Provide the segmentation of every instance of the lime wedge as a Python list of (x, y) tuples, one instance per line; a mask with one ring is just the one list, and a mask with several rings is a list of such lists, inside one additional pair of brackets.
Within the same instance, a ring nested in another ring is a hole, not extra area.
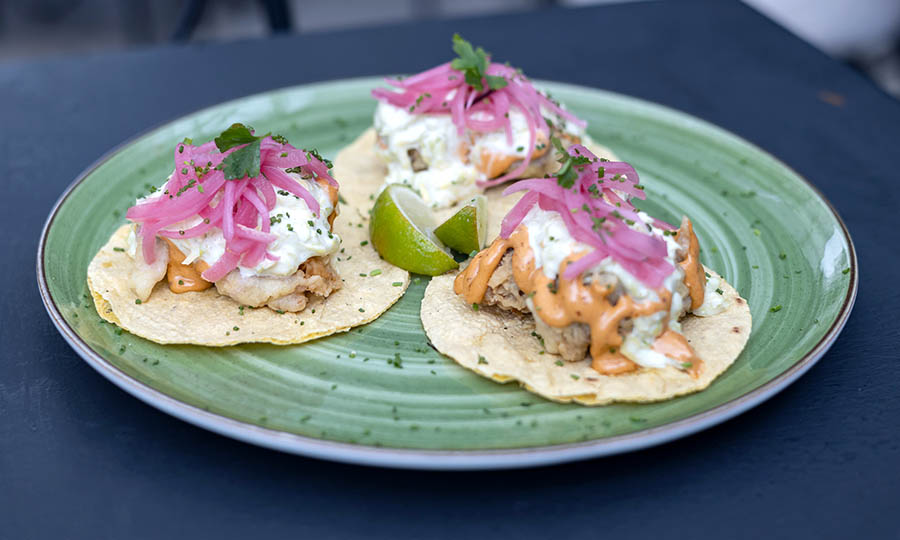
[(397, 184), (393, 184), (386, 187), (377, 198), (371, 214), (370, 233), (372, 244), (386, 261), (411, 272), (433, 276), (442, 274), (459, 266), (452, 256), (433, 232), (434, 222), (432, 211), (414, 191), (407, 187)]
[(484, 245), (486, 237), (487, 219), (486, 198), (482, 195), (477, 195), (446, 221), (435, 229), (434, 233), (444, 244), (461, 253), (468, 254), (474, 251), (479, 251)]

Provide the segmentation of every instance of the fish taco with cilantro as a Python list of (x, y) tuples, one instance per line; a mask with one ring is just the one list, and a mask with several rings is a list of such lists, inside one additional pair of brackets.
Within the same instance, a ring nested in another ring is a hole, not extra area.
[(438, 218), (448, 218), (456, 206), (484, 192), (491, 208), (502, 208), (499, 185), (511, 180), (543, 175), (555, 171), (559, 166), (550, 153), (550, 138), (557, 138), (568, 144), (583, 144), (599, 155), (612, 158), (611, 152), (593, 142), (585, 131), (586, 123), (538, 88), (518, 69), (496, 62), (480, 47), (476, 48), (458, 35), (453, 36), (453, 50), (457, 56), (450, 61), (411, 76), (385, 79), (389, 87), (373, 89), (372, 94), (377, 101), (373, 126), (337, 155), (336, 167), (341, 174), (357, 177), (364, 189), (345, 195), (351, 204), (363, 206), (386, 185), (401, 184), (413, 189)]
[(331, 163), (316, 152), (298, 149), (279, 135), (256, 136), (251, 128), (235, 123), (214, 140), (197, 146), (187, 139), (174, 146), (174, 169), (162, 186), (137, 201), (125, 214), (130, 223), (119, 227), (90, 263), (86, 278), (100, 317), (152, 342), (223, 346), (246, 342), (299, 343), (372, 321), (401, 297), (408, 283), (408, 272), (383, 263), (367, 243), (363, 228), (339, 217), (339, 185), (331, 173)]
[(636, 171), (627, 163), (603, 160), (582, 145), (563, 146), (559, 141), (561, 167), (555, 176), (522, 180), (505, 189), (509, 197), (521, 196), (503, 220), (499, 235), (490, 246), (476, 254), (462, 270), (431, 279), (420, 309), (425, 331), (435, 347), (465, 367), (499, 382), (517, 380), (527, 389), (554, 401), (598, 405), (621, 401), (642, 402), (662, 400), (701, 390), (727, 369), (744, 347), (751, 331), (751, 315), (746, 301), (723, 278), (699, 262), (700, 245), (687, 216), (677, 228), (633, 207), (632, 198), (645, 199)]

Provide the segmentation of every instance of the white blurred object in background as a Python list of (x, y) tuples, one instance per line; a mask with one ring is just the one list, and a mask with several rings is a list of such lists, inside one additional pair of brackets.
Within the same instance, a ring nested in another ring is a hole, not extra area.
[(870, 75), (882, 88), (896, 97), (900, 97), (900, 0), (743, 0), (747, 3), (801, 37), (829, 54), (855, 63)]
[(854, 56), (878, 56), (886, 54), (895, 46), (900, 30), (900, 0), (743, 0), (750, 5), (814, 45), (835, 56), (845, 57)]

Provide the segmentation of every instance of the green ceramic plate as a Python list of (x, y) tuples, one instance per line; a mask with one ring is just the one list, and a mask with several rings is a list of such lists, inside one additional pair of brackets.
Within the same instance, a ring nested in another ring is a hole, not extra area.
[(651, 199), (641, 207), (671, 222), (678, 222), (682, 212), (692, 217), (703, 248), (703, 262), (724, 275), (750, 303), (755, 324), (747, 347), (735, 364), (706, 391), (661, 403), (590, 408), (548, 402), (513, 385), (494, 384), (463, 369), (428, 346), (417, 312), (428, 278), (415, 278), (404, 298), (373, 324), (300, 346), (247, 345), (222, 349), (187, 346), (161, 346), (122, 332), (98, 319), (86, 288), (85, 273), (89, 260), (123, 219), (123, 212), (149, 184), (158, 183), (171, 169), (171, 146), (186, 136), (205, 141), (236, 120), (247, 122), (261, 130), (281, 133), (299, 145), (316, 147), (330, 157), (370, 125), (375, 104), (368, 93), (380, 80), (369, 78), (310, 85), (269, 92), (222, 104), (173, 121), (127, 143), (102, 158), (71, 185), (50, 214), (40, 243), (37, 273), (44, 302), (53, 321), (78, 354), (110, 380), (146, 402), (184, 420), (238, 439), (299, 454), (341, 461), (414, 468), (504, 468), (559, 462), (632, 450), (684, 436), (723, 421), (763, 401), (803, 374), (832, 344), (849, 316), (857, 288), (856, 256), (849, 234), (834, 210), (810, 184), (762, 150), (710, 124), (660, 106), (607, 92), (553, 83), (541, 84), (589, 123), (591, 135), (637, 167)]

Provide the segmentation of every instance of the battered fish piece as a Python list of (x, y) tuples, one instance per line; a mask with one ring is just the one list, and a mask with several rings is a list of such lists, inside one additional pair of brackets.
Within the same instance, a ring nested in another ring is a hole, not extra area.
[(341, 287), (341, 279), (332, 266), (330, 260), (322, 257), (314, 257), (301, 264), (297, 272), (290, 276), (243, 276), (239, 270), (234, 270), (214, 284), (220, 294), (230, 297), (238, 303), (252, 307), (267, 306), (277, 311), (299, 312), (305, 308), (311, 295), (326, 297)]

